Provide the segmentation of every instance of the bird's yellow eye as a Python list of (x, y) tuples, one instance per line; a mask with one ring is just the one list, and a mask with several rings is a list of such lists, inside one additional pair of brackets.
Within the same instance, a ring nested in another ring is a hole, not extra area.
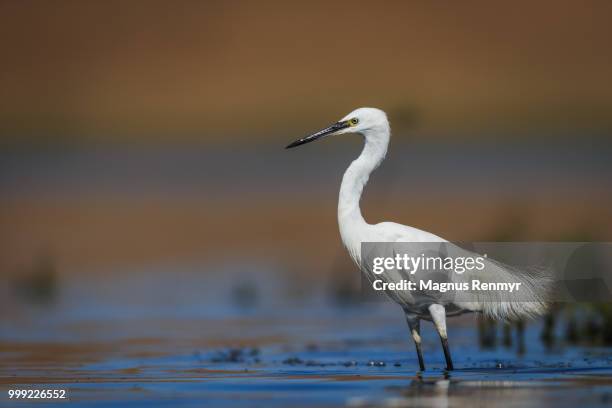
[(357, 118), (353, 118), (349, 120), (349, 124), (352, 126), (358, 125), (359, 121)]

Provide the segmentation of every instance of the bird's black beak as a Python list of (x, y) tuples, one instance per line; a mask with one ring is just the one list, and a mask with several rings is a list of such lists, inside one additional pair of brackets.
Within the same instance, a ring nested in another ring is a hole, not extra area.
[(286, 149), (292, 148), (301, 145), (312, 142), (316, 140), (332, 134), (342, 129), (344, 129), (350, 126), (349, 121), (342, 121), (334, 124), (318, 132), (303, 138), (297, 140), (286, 146)]

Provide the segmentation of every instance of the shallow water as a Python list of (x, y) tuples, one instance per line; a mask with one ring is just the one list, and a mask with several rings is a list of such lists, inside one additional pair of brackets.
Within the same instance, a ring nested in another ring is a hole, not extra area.
[(540, 342), (541, 321), (529, 323), (524, 333), (524, 350), (520, 353), (515, 332), (510, 345), (503, 346), (501, 326), (497, 328), (497, 344), (489, 349), (480, 346), (474, 314), (452, 319), (449, 328), (451, 348), (457, 370), (445, 373), (442, 350), (430, 323), (422, 324), (427, 371), (418, 374), (416, 356), (400, 310), (393, 304), (376, 302), (339, 305), (320, 293), (294, 302), (282, 302), (272, 288), (263, 299), (251, 305), (228, 301), (218, 279), (215, 286), (198, 274), (186, 274), (133, 276), (109, 279), (103, 274), (93, 280), (71, 278), (60, 282), (57, 300), (46, 304), (24, 303), (15, 299), (2, 320), (0, 347), (0, 380), (3, 406), (62, 405), (61, 401), (9, 401), (6, 391), (10, 388), (66, 389), (72, 406), (217, 406), (233, 407), (340, 406), (542, 406), (609, 405), (612, 401), (612, 356), (607, 348), (568, 346), (560, 338), (548, 348)]

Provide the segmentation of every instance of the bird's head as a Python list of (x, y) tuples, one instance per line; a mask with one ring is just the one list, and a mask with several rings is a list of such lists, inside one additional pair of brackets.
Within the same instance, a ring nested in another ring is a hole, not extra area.
[(389, 124), (385, 112), (376, 108), (367, 108), (365, 107), (354, 110), (339, 121), (320, 131), (303, 138), (297, 140), (285, 147), (288, 149), (317, 140), (327, 136), (348, 133), (359, 133), (367, 137), (365, 139), (386, 137), (388, 143), (389, 131)]

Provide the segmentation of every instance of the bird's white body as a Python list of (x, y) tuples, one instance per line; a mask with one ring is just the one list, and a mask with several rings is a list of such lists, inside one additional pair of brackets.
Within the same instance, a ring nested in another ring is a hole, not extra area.
[[(361, 267), (361, 246), (363, 242), (446, 242), (446, 240), (431, 233), (415, 228), (392, 222), (384, 222), (376, 224), (368, 224), (363, 217), (360, 208), (360, 198), (371, 173), (380, 165), (386, 155), (390, 137), (390, 127), (386, 115), (383, 111), (372, 108), (362, 108), (348, 114), (346, 118), (355, 117), (360, 117), (360, 122), (367, 125), (362, 125), (362, 129), (350, 129), (354, 132), (360, 132), (364, 137), (364, 147), (359, 157), (353, 161), (344, 174), (340, 189), (338, 204), (338, 222), (342, 241), (355, 263)], [(408, 309), (413, 305), (403, 304), (404, 309)]]
[[(362, 266), (361, 246), (363, 242), (410, 243), (448, 242), (442, 238), (422, 230), (392, 222), (384, 222), (377, 224), (368, 224), (362, 215), (360, 208), (360, 199), (370, 175), (380, 164), (386, 156), (390, 138), (390, 127), (385, 112), (375, 108), (359, 108), (349, 114), (331, 127), (295, 142), (287, 147), (304, 144), (331, 134), (354, 133), (361, 134), (364, 138), (364, 147), (359, 157), (353, 161), (345, 172), (341, 184), (338, 203), (338, 220), (341, 238), (351, 257), (364, 273), (369, 274)], [(391, 296), (404, 310), (417, 350), (420, 368), (425, 369), (422, 357), (419, 320), (424, 318), (433, 321), (442, 341), (448, 369), (452, 369), (446, 329), (446, 316), (469, 311), (483, 312), (498, 318), (509, 318), (540, 314), (544, 309), (543, 294), (538, 288), (538, 283), (493, 261), (487, 260), (487, 270), (491, 273), (490, 280), (521, 280), (531, 291), (529, 301), (517, 302), (510, 297), (501, 297), (493, 295), (484, 295), (478, 299), (461, 302), (449, 300), (418, 298), (418, 294), (404, 293)], [(449, 281), (465, 281), (472, 277), (468, 272), (461, 275), (449, 274)], [(394, 280), (393, 275), (386, 279)]]

